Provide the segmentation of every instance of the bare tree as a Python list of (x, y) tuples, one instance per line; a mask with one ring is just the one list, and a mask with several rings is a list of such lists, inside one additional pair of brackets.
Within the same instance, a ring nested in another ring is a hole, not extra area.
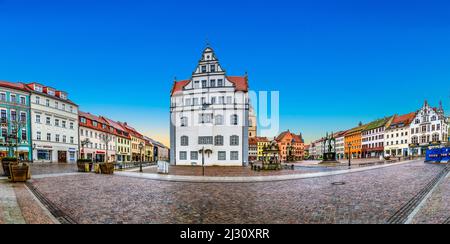
[(111, 135), (109, 135), (106, 133), (101, 136), (102, 143), (103, 142), (104, 142), (106, 146), (106, 150), (105, 163), (109, 162), (108, 161), (108, 155), (109, 145), (112, 140), (113, 140), (113, 136)]

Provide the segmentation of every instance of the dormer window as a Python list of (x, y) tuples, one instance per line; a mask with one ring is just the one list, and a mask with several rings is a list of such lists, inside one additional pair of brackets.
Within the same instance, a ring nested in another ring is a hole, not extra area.
[(47, 95), (48, 94), (52, 96), (55, 96), (55, 91), (50, 89), (48, 89), (47, 91)]
[(42, 92), (43, 91), (43, 87), (38, 85), (35, 85), (34, 88), (34, 90), (38, 92)]
[(87, 120), (86, 122), (86, 118), (81, 118), (81, 123), (86, 124)]
[(98, 125), (99, 124), (95, 121), (92, 122), (92, 123), (94, 127), (97, 127)]

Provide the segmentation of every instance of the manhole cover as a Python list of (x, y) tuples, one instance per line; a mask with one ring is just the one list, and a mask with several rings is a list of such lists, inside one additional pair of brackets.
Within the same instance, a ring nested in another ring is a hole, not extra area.
[(347, 184), (344, 182), (333, 182), (332, 185), (337, 186), (341, 186)]

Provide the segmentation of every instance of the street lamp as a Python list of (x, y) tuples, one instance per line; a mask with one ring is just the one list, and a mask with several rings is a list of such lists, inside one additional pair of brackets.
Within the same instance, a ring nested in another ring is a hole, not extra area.
[(32, 150), (31, 155), (32, 153), (31, 158), (31, 162), (34, 163), (34, 152), (36, 148), (36, 143), (33, 143), (32, 148)]
[(140, 153), (139, 157), (140, 161), (140, 173), (143, 173), (142, 164), (142, 150), (144, 146), (142, 142), (140, 142), (139, 147)]
[(348, 143), (349, 152), (348, 150), (349, 166), (348, 164), (350, 170), (351, 166), (351, 149), (352, 143)]

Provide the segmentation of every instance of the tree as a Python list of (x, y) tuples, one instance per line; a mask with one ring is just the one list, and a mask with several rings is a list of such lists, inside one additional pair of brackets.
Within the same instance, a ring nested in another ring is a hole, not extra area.
[(105, 163), (109, 162), (108, 161), (108, 157), (109, 143), (112, 141), (113, 137), (112, 135), (109, 135), (105, 133), (106, 134), (102, 134), (101, 139), (105, 144), (106, 146), (106, 150)]

